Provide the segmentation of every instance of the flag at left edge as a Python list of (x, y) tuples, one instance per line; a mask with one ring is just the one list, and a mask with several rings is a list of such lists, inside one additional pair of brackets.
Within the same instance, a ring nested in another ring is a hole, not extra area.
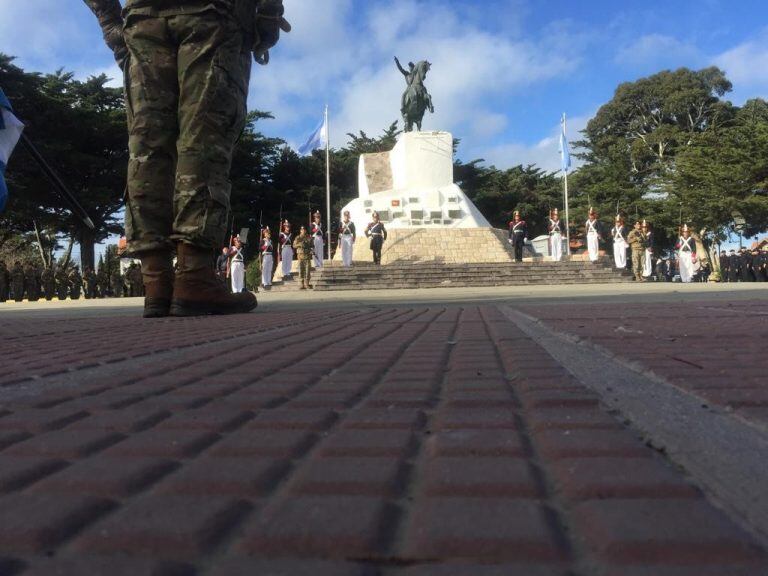
[(11, 105), (1, 87), (0, 90), (0, 213), (4, 209), (8, 196), (8, 192), (5, 180), (5, 172), (10, 156), (18, 141), (24, 128), (23, 123), (17, 119), (13, 113)]

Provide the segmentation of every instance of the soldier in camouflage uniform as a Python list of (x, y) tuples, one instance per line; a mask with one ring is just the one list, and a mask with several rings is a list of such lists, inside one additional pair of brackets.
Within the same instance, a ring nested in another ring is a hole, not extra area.
[(4, 261), (0, 261), (0, 302), (5, 302), (8, 298), (9, 294), (10, 282), (10, 275), (8, 271), (7, 267)]
[(56, 293), (59, 300), (66, 300), (69, 290), (69, 278), (65, 268), (61, 265), (57, 267), (55, 274)]
[(78, 300), (81, 294), (83, 281), (81, 274), (80, 274), (78, 266), (74, 266), (69, 275), (70, 294), (71, 300)]
[(21, 302), (24, 297), (25, 274), (20, 261), (16, 261), (10, 273), (11, 283), (11, 290), (13, 299), (17, 302)]
[[(282, 0), (128, 0), (122, 14), (119, 0), (83, 0), (97, 16), (106, 40), (124, 71), (129, 135), (129, 154), (126, 218), (127, 249), (142, 260), (145, 291), (144, 317), (199, 315), (248, 312), (257, 305), (252, 293), (231, 294), (215, 277), (213, 255), (223, 244), (228, 217), (230, 189), (229, 172), (234, 144), (244, 127), (251, 52), (259, 63), (267, 64), (270, 48), (278, 42), (280, 31), (291, 30), (283, 15)], [(175, 274), (172, 265), (172, 253), (175, 246), (178, 258)]]
[(294, 251), (297, 255), (297, 259), (299, 263), (301, 285), (300, 289), (304, 290), (313, 287), (310, 285), (311, 267), (312, 259), (313, 255), (314, 243), (313, 237), (308, 234), (305, 226), (301, 226), (299, 235), (294, 239), (293, 244)]
[(646, 234), (643, 232), (641, 222), (635, 222), (633, 230), (627, 235), (627, 242), (631, 248), (632, 262), (632, 269), (635, 276), (635, 280), (639, 282), (647, 281), (643, 275), (645, 252), (648, 245)]
[(41, 282), (45, 299), (51, 301), (56, 291), (55, 288), (55, 280), (54, 271), (52, 267), (47, 267), (42, 271), (41, 276)]

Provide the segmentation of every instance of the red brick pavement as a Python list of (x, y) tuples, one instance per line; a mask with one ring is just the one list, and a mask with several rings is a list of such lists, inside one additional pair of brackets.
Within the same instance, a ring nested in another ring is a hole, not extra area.
[[(768, 555), (761, 545), (709, 502), (692, 482), (610, 414), (597, 398), (493, 306), (379, 308), (270, 313), (220, 318), (158, 320), (98, 317), (3, 322), (0, 335), (14, 350), (4, 354), (0, 390), (0, 575), (216, 576), (254, 575), (543, 576), (591, 575), (658, 576), (754, 575), (768, 573)], [(608, 312), (587, 314), (575, 323), (548, 309), (538, 310), (554, 326), (591, 334), (601, 341), (648, 345), (645, 361), (667, 351), (686, 360), (672, 376), (684, 376), (711, 357), (716, 347), (678, 349), (663, 336), (679, 337), (696, 327), (693, 306), (682, 330), (672, 317), (654, 309), (621, 324), (628, 330), (643, 327), (653, 317), (655, 338), (615, 337), (616, 319)], [(729, 335), (732, 352), (746, 342), (733, 316), (724, 313), (718, 334)], [(745, 378), (754, 365), (742, 362)]]
[(704, 302), (668, 304), (609, 304), (525, 306), (521, 310), (541, 320), (549, 327), (595, 343), (701, 398), (703, 404), (724, 408), (759, 426), (768, 426), (768, 356), (766, 350), (768, 339), (768, 302), (761, 300), (744, 302)]

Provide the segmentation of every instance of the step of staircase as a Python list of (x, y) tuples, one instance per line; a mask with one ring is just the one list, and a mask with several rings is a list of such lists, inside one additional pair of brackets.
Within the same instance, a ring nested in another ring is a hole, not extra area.
[(581, 261), (502, 263), (472, 263), (464, 264), (432, 262), (403, 262), (379, 266), (368, 264), (346, 268), (335, 266), (326, 266), (321, 277), (312, 279), (315, 289), (320, 291), (339, 290), (361, 290), (458, 287), (541, 285), (611, 283), (632, 282), (630, 271), (613, 269), (610, 260), (606, 258), (594, 263)]

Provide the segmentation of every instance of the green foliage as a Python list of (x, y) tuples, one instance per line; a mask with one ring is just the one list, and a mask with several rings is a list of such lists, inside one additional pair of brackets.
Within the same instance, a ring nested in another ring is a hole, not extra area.
[(260, 258), (255, 258), (246, 266), (245, 275), (246, 287), (250, 290), (256, 291), (261, 283), (261, 262)]

